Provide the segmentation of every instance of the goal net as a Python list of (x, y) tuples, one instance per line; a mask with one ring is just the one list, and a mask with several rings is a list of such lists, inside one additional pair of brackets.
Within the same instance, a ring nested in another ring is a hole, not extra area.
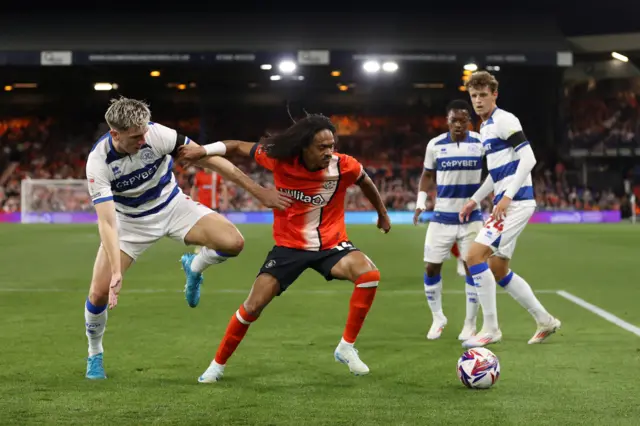
[(21, 181), (21, 223), (96, 223), (96, 214), (88, 192), (87, 180), (56, 179), (50, 180), (26, 179)]

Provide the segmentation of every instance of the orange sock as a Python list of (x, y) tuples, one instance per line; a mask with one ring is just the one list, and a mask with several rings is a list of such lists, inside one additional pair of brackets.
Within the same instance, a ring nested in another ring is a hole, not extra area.
[(451, 250), (451, 253), (457, 258), (461, 257), (460, 256), (460, 252), (457, 244), (458, 243), (454, 244)]
[(350, 300), (350, 307), (345, 328), (343, 335), (343, 339), (348, 343), (354, 343), (361, 329), (367, 315), (374, 300), (380, 278), (380, 272), (377, 270), (368, 272), (357, 278), (355, 287)]
[(239, 309), (234, 314), (229, 322), (224, 336), (220, 344), (214, 359), (217, 364), (224, 365), (234, 352), (244, 337), (251, 323), (255, 321), (257, 317), (250, 316), (247, 312), (242, 304)]

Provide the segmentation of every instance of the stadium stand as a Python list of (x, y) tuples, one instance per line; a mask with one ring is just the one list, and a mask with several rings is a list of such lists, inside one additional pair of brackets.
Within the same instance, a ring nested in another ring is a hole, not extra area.
[[(380, 189), (388, 209), (401, 211), (414, 209), (425, 146), (430, 138), (446, 130), (446, 121), (439, 115), (413, 117), (383, 117), (338, 115), (332, 117), (338, 128), (340, 151), (358, 156)], [(107, 131), (104, 124), (87, 123), (82, 126), (84, 132), (74, 135), (64, 134), (66, 126), (52, 118), (24, 117), (0, 121), (0, 140), (3, 148), (0, 154), (1, 173), (0, 178), (0, 207), (3, 212), (20, 211), (20, 180), (25, 179), (84, 179), (84, 166), (91, 144)], [(629, 200), (620, 181), (618, 187), (599, 190), (582, 186), (570, 177), (576, 175), (568, 172), (564, 163), (548, 164), (542, 162), (534, 174), (536, 197), (540, 210), (619, 210)], [(605, 101), (601, 99), (602, 111), (588, 109), (593, 101), (575, 101), (584, 106), (584, 110), (576, 108), (568, 129), (574, 143), (609, 144), (614, 140), (609, 131), (606, 136), (599, 132), (603, 125), (596, 121), (589, 130), (583, 126), (596, 113), (605, 124), (613, 122), (607, 113), (619, 118), (622, 109), (604, 109)], [(66, 194), (46, 194), (39, 192), (31, 195), (38, 199), (31, 205), (43, 211), (63, 199), (67, 205), (56, 205), (56, 211), (88, 211), (93, 210), (86, 193), (70, 197)], [(250, 211), (264, 210), (254, 199), (231, 184), (229, 188), (231, 210)], [(197, 117), (166, 123), (197, 139), (200, 124)], [(239, 166), (252, 177), (264, 184), (271, 185), (271, 174), (246, 161)], [(176, 169), (179, 183), (185, 192), (189, 192), (196, 169), (177, 164)], [(352, 190), (346, 200), (347, 209), (353, 211), (371, 209), (359, 190)], [(623, 134), (622, 129), (637, 124), (637, 104), (626, 124), (615, 127), (621, 131), (616, 133), (618, 142), (625, 138), (635, 142), (636, 133)], [(485, 211), (491, 208), (490, 198), (482, 205)], [(279, 125), (270, 125), (265, 131), (277, 131)], [(251, 131), (236, 137), (248, 139)], [(630, 105), (629, 100), (614, 105)], [(224, 134), (230, 132), (214, 126)], [(587, 118), (582, 111), (591, 111)]]

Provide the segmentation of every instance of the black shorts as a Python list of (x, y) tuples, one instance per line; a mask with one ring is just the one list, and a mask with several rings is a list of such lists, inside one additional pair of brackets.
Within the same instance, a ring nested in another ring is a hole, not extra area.
[(260, 270), (259, 274), (266, 273), (272, 275), (278, 280), (280, 287), (279, 295), (286, 290), (305, 270), (309, 268), (313, 269), (319, 273), (328, 281), (335, 279), (331, 274), (331, 269), (344, 257), (350, 253), (359, 250), (349, 242), (343, 242), (335, 248), (329, 250), (315, 251), (309, 251), (290, 248), (279, 246), (274, 246), (267, 256), (266, 260)]

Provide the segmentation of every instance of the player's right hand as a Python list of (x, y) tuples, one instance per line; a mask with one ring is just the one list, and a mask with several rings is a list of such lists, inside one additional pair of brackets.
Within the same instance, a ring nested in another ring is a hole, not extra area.
[(285, 210), (292, 205), (294, 200), (287, 195), (282, 193), (275, 189), (269, 189), (265, 188), (257, 194), (256, 197), (261, 203), (267, 207), (272, 209)]
[(391, 222), (389, 217), (387, 213), (383, 213), (385, 214), (380, 214), (378, 215), (377, 226), (381, 231), (381, 232), (386, 233), (385, 234), (389, 232), (391, 228)]
[(461, 222), (466, 222), (469, 220), (470, 216), (473, 211), (477, 206), (477, 203), (473, 200), (469, 200), (464, 206), (459, 214), (459, 218)]
[(421, 214), (427, 209), (416, 208), (413, 219), (413, 224), (416, 225), (418, 224), (419, 216), (420, 218)]
[(199, 145), (192, 143), (185, 145), (181, 145), (178, 149), (178, 160), (187, 163), (191, 163), (196, 162), (206, 156), (206, 152), (205, 148)]
[(119, 272), (118, 274), (112, 274), (109, 291), (109, 308), (110, 310), (116, 307), (118, 302), (118, 296), (120, 291), (122, 287), (122, 276)]

